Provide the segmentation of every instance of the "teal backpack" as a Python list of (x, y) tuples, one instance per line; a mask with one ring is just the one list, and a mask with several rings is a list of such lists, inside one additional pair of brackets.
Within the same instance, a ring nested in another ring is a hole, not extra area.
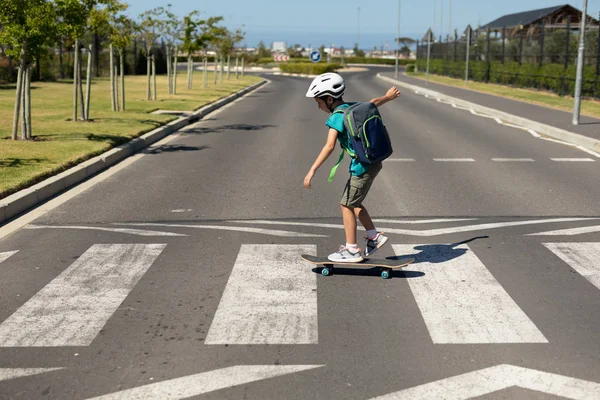
[(329, 181), (332, 181), (337, 169), (343, 159), (345, 151), (353, 158), (358, 160), (361, 164), (370, 165), (378, 163), (389, 157), (393, 152), (390, 138), (382, 118), (376, 105), (370, 102), (363, 102), (361, 103), (355, 103), (344, 109), (340, 110), (335, 110), (334, 113), (342, 113), (344, 118), (344, 125), (348, 134), (348, 141), (352, 146), (353, 150), (349, 148), (344, 148), (338, 161), (331, 171)]

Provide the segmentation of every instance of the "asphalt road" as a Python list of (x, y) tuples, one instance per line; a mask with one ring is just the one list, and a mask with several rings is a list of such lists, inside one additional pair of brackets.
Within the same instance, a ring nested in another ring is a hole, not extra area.
[[(341, 166), (333, 183), (326, 183), (329, 169), (337, 159), (337, 151), (315, 177), (312, 191), (302, 187), (303, 178), (326, 140), (325, 115), (305, 95), (308, 79), (269, 76), (271, 83), (100, 176), (33, 221), (0, 240), (0, 399), (53, 399), (124, 398), (273, 399), (468, 398), (600, 398), (600, 215), (599, 158), (581, 150), (535, 137), (525, 132), (409, 92), (381, 109), (396, 150), (379, 175), (365, 205), (391, 240), (376, 257), (413, 256), (417, 261), (383, 281), (376, 269), (337, 269), (329, 278), (299, 259), (301, 253), (328, 255), (344, 241), (338, 202), (348, 173)], [(389, 85), (375, 78), (375, 71), (347, 74), (347, 101), (365, 101), (384, 94)]]

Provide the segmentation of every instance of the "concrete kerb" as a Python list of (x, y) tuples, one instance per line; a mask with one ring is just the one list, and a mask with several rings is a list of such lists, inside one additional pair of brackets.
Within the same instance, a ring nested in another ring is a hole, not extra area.
[(527, 129), (531, 129), (540, 134), (556, 139), (580, 146), (596, 152), (600, 152), (600, 140), (592, 138), (579, 134), (534, 121), (498, 110), (490, 108), (449, 96), (443, 94), (435, 91), (418, 86), (409, 84), (377, 73), (377, 77), (383, 80), (408, 89), (440, 99), (440, 100), (453, 103), (460, 107), (471, 109), (477, 112), (501, 119), (501, 120), (512, 124), (521, 126)]
[(211, 112), (228, 104), (242, 96), (260, 87), (269, 81), (264, 80), (199, 109), (190, 115), (180, 118), (106, 152), (47, 179), (39, 183), (0, 200), (0, 224), (38, 205), (44, 201), (72, 187), (114, 165), (126, 158), (162, 139), (172, 133), (188, 125), (196, 122)]

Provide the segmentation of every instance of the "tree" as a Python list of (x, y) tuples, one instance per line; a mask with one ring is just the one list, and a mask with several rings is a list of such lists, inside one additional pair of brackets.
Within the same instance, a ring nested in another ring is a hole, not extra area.
[(17, 3), (11, 0), (0, 0), (0, 24), (2, 28), (0, 32), (0, 42), (5, 45), (4, 53), (18, 61), (19, 70), (16, 88), (15, 106), (13, 120), (12, 139), (16, 141), (20, 116), (22, 124), (22, 140), (32, 139), (31, 113), (31, 82), (30, 78), (31, 64), (36, 59), (39, 63), (39, 56), (46, 46), (52, 44), (57, 36), (57, 10), (54, 3), (46, 0), (22, 0)]
[[(145, 12), (140, 15), (141, 21), (137, 26), (137, 31), (140, 38), (144, 43), (144, 47), (143, 51), (147, 61), (147, 100), (157, 100), (156, 91), (156, 66), (153, 48), (157, 35), (156, 31), (157, 21), (152, 12)], [(151, 74), (154, 80), (153, 91), (151, 91)]]
[(259, 58), (270, 58), (271, 56), (271, 51), (268, 49), (267, 48), (262, 40), (261, 40), (258, 47), (258, 54)]
[(357, 44), (356, 43), (353, 50), (355, 58), (356, 57), (365, 57), (365, 53), (364, 51), (359, 49)]
[[(111, 34), (109, 38), (110, 44), (111, 72), (110, 70), (111, 82), (111, 87), (113, 103), (113, 111), (126, 110), (125, 85), (125, 65), (124, 58), (125, 48), (132, 43), (136, 27), (133, 21), (123, 15), (118, 15), (113, 21), (111, 26), (112, 30)], [(115, 66), (112, 61), (113, 59), (113, 48), (116, 48), (119, 58), (121, 99), (121, 103), (119, 106), (119, 97), (116, 82)]]

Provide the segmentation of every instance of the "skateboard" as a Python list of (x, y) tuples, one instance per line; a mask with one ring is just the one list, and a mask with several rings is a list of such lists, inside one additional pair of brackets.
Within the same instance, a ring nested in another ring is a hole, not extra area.
[(324, 266), (320, 273), (324, 276), (328, 276), (333, 274), (334, 265), (343, 266), (378, 267), (381, 269), (381, 277), (384, 279), (389, 279), (391, 275), (391, 271), (408, 265), (415, 261), (414, 258), (392, 259), (365, 259), (361, 262), (356, 263), (340, 262), (332, 262), (326, 257), (318, 257), (310, 255), (301, 255), (302, 259), (314, 265), (322, 265)]

